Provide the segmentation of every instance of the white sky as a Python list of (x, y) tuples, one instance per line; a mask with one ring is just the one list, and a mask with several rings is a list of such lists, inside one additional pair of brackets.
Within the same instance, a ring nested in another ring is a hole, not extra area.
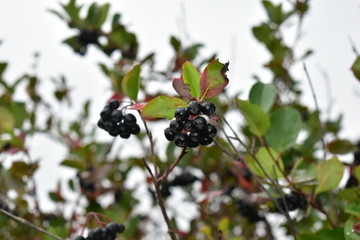
[[(120, 12), (123, 20), (131, 31), (136, 33), (140, 42), (140, 57), (155, 50), (158, 66), (165, 67), (172, 54), (172, 50), (169, 44), (169, 35), (179, 36), (186, 42), (201, 42), (206, 46), (202, 52), (205, 57), (217, 51), (222, 62), (230, 61), (230, 89), (247, 91), (253, 83), (251, 76), (256, 73), (267, 83), (270, 79), (270, 74), (262, 66), (269, 58), (265, 48), (257, 43), (251, 32), (251, 28), (266, 17), (259, 0), (229, 0), (225, 1), (205, 0), (136, 0), (132, 1), (116, 0), (112, 1), (97, 1), (101, 3), (108, 2), (112, 3), (111, 12)], [(94, 121), (97, 117), (97, 109), (101, 109), (105, 101), (109, 96), (109, 82), (101, 73), (96, 64), (100, 62), (107, 62), (106, 58), (92, 47), (85, 59), (74, 54), (70, 48), (60, 42), (73, 34), (57, 17), (49, 13), (46, 9), (60, 9), (58, 1), (44, 0), (16, 0), (10, 1), (0, 0), (0, 38), (3, 42), (0, 46), (0, 60), (11, 63), (5, 75), (7, 79), (14, 79), (27, 70), (31, 71), (32, 55), (36, 50), (41, 53), (38, 72), (45, 86), (50, 86), (48, 82), (50, 77), (59, 77), (61, 73), (66, 76), (73, 90), (74, 104), (78, 110), (84, 100), (89, 98), (98, 99), (93, 105)], [(332, 116), (335, 117), (340, 112), (344, 113), (344, 129), (341, 136), (355, 140), (360, 137), (360, 117), (358, 109), (360, 102), (360, 84), (349, 70), (355, 58), (349, 42), (350, 36), (360, 51), (360, 0), (333, 1), (314, 0), (303, 27), (305, 34), (299, 45), (299, 53), (308, 48), (314, 49), (315, 53), (307, 62), (307, 67), (311, 75), (320, 106), (324, 110), (328, 105), (325, 81), (319, 69), (323, 69), (328, 74), (334, 100)], [(42, 199), (46, 199), (48, 190), (54, 189), (56, 180), (61, 176), (70, 176), (74, 173), (63, 169), (50, 173), (48, 169), (58, 169), (58, 163), (65, 150), (53, 143), (39, 138), (32, 142), (34, 158), (42, 157), (41, 168), (37, 175), (37, 179), (47, 179), (39, 182), (39, 190)], [(313, 100), (301, 64), (294, 67), (294, 72), (301, 81), (305, 92), (304, 101), (313, 107)], [(42, 150), (45, 146), (52, 151), (50, 155)], [(67, 114), (65, 105), (57, 110)], [(51, 96), (49, 92), (43, 91), (44, 96)], [(188, 38), (183, 32), (185, 25)]]

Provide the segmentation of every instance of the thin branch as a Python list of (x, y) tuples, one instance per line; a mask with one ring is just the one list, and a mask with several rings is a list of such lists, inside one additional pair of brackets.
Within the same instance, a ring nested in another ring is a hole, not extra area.
[(318, 114), (317, 115), (318, 125), (319, 123), (320, 135), (322, 136), (320, 136), (323, 147), (323, 160), (326, 160), (326, 145), (324, 137), (324, 130), (321, 123), (320, 116), (320, 110), (317, 99), (312, 83), (311, 79), (309, 74), (305, 62), (303, 65), (303, 68), (305, 72), (306, 76), (310, 86), (312, 94), (315, 104), (316, 110)]
[(18, 221), (18, 222), (28, 226), (49, 236), (57, 240), (66, 240), (62, 238), (53, 234), (38, 226), (37, 226), (23, 218), (16, 216), (9, 212), (5, 210), (0, 208), (0, 212), (6, 215), (16, 221)]
[[(146, 132), (149, 140), (150, 146), (150, 151), (152, 162), (154, 166), (154, 177), (157, 181), (158, 177), (158, 172), (156, 158), (154, 147), (154, 143), (153, 139), (152, 134), (149, 129), (145, 120), (141, 117), (143, 123), (145, 127)], [(140, 111), (138, 111), (139, 113), (140, 115)]]
[(172, 171), (178, 164), (186, 153), (187, 153), (186, 148), (185, 146), (179, 156), (173, 163), (165, 172), (159, 179), (158, 178), (156, 184), (160, 184), (167, 179), (168, 176)]
[(156, 180), (154, 175), (151, 170), (151, 169), (144, 159), (143, 158), (143, 162), (146, 169), (149, 173), (154, 183), (156, 199), (161, 210), (163, 216), (168, 228), (168, 234), (169, 234), (171, 239), (173, 240), (177, 240), (177, 236), (176, 235), (171, 222), (168, 216), (166, 209), (165, 204), (161, 195), (160, 185), (158, 183), (157, 185), (157, 180)]
[(352, 50), (356, 56), (359, 56), (359, 52), (358, 52), (356, 47), (351, 37), (349, 35), (348, 39), (349, 37), (349, 40)]

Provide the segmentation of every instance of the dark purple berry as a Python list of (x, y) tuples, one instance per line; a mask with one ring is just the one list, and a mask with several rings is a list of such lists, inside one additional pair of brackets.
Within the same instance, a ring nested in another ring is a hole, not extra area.
[(199, 102), (195, 101), (191, 101), (188, 105), (187, 110), (188, 108), (188, 113), (193, 116), (196, 116), (200, 114), (201, 112), (201, 106)]
[(108, 224), (107, 225), (106, 227), (107, 231), (114, 233), (122, 233), (125, 229), (124, 225), (122, 224), (120, 224), (112, 222)]
[(175, 111), (174, 115), (176, 119), (176, 120), (181, 121), (179, 122), (186, 121), (188, 119), (189, 115), (188, 110), (187, 112), (187, 108), (181, 107), (180, 107)]
[(138, 124), (135, 125), (130, 128), (130, 133), (136, 135), (140, 132), (140, 128)]
[(115, 99), (114, 99), (110, 101), (108, 105), (111, 110), (113, 110), (117, 109), (120, 105), (119, 101)]
[(114, 136), (112, 137), (117, 137), (115, 136), (119, 135), (120, 131), (118, 127), (117, 126), (113, 128), (112, 128), (108, 131), (109, 135)]
[(172, 120), (169, 125), (171, 131), (175, 133), (181, 132), (183, 129), (183, 124), (180, 122), (176, 120)]
[(124, 116), (123, 116), (122, 112), (118, 110), (114, 110), (111, 114), (111, 120), (116, 123), (117, 123), (121, 122)]
[(120, 132), (119, 134), (121, 138), (125, 138), (126, 139), (130, 137), (131, 133), (128, 131), (124, 131), (126, 132)]
[(183, 129), (189, 132), (193, 131), (194, 129), (193, 124), (193, 120), (187, 120), (184, 124)]
[(102, 235), (102, 229), (100, 228), (97, 228), (93, 229), (90, 231), (88, 237), (90, 234), (91, 231), (92, 233), (92, 237), (93, 235), (94, 239), (101, 239)]
[(97, 123), (97, 126), (102, 129), (105, 129), (105, 121), (104, 120), (100, 118)]
[(110, 121), (106, 121), (105, 124), (104, 129), (109, 132), (116, 128), (117, 125), (114, 123)]
[(189, 172), (184, 172), (181, 174), (176, 176), (169, 184), (171, 186), (186, 186), (195, 182), (196, 181), (200, 179), (191, 173)]
[(203, 117), (198, 117), (193, 120), (193, 124), (194, 128), (201, 131), (201, 130), (205, 129), (206, 125), (207, 127), (207, 122), (205, 118)]
[(136, 123), (136, 117), (132, 114), (128, 114), (124, 115), (124, 123), (128, 126), (134, 126)]
[(119, 133), (120, 137), (123, 138), (129, 138), (130, 136), (130, 132), (127, 125), (125, 123), (121, 123), (118, 125)]
[(215, 113), (216, 108), (214, 104), (210, 102), (206, 101), (205, 101), (201, 103), (201, 112), (206, 115), (213, 115), (211, 114)]
[(199, 142), (194, 142), (189, 139), (188, 138), (187, 147), (194, 148), (199, 146)]
[(176, 134), (170, 130), (169, 126), (168, 129), (167, 127), (164, 131), (165, 136), (168, 141), (172, 141), (176, 138), (175, 137)]
[(105, 121), (109, 119), (110, 119), (112, 111), (109, 107), (104, 107), (102, 111), (101, 110), (100, 115), (101, 119), (103, 119)]
[(237, 202), (237, 209), (242, 216), (248, 218), (250, 222), (255, 222), (259, 221), (263, 219), (259, 214), (255, 206), (251, 204), (244, 200), (239, 199)]
[(175, 144), (179, 147), (185, 147), (187, 144), (188, 135), (185, 133), (181, 133), (176, 135), (174, 140)]
[(200, 144), (205, 146), (211, 144), (213, 142), (212, 138), (211, 138), (207, 136), (200, 136), (199, 140)]
[(188, 135), (190, 136), (188, 137), (191, 142), (198, 143), (200, 138), (200, 136), (199, 132), (192, 132)]
[(206, 134), (208, 137), (213, 138), (216, 136), (217, 132), (217, 131), (216, 127), (212, 124), (208, 124)]

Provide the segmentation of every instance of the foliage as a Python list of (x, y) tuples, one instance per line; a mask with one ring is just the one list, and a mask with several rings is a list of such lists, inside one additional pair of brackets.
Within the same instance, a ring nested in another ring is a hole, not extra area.
[[(50, 10), (78, 34), (63, 40), (75, 53), (85, 56), (89, 45), (93, 45), (115, 62), (111, 67), (102, 63), (98, 66), (112, 86), (112, 93), (108, 98), (120, 100), (122, 111), (131, 111), (142, 121), (141, 132), (129, 140), (109, 136), (106, 142), (100, 141), (96, 123), (90, 122), (91, 100), (85, 102), (75, 121), (64, 119), (53, 110), (56, 105), (72, 101), (66, 78), (54, 79), (53, 99), (45, 99), (39, 92), (40, 79), (38, 75), (24, 74), (14, 81), (4, 79), (7, 63), (0, 63), (0, 135), (1, 155), (11, 162), (9, 166), (0, 161), (0, 209), (22, 218), (62, 238), (75, 237), (84, 228), (90, 229), (113, 221), (125, 224), (125, 232), (117, 239), (141, 239), (157, 231), (158, 216), (153, 217), (151, 211), (141, 214), (135, 210), (145, 198), (152, 198), (152, 208), (161, 210), (170, 238), (190, 240), (199, 239), (273, 239), (273, 223), (268, 221), (269, 216), (274, 215), (285, 220), (281, 226), (287, 235), (299, 239), (360, 239), (359, 181), (360, 177), (360, 144), (347, 139), (340, 139), (341, 118), (321, 120), (321, 109), (311, 109), (299, 100), (302, 93), (298, 81), (291, 71), (292, 66), (310, 56), (313, 50), (308, 50), (300, 56), (295, 56), (295, 47), (288, 45), (282, 37), (289, 19), (296, 20), (300, 27), (309, 7), (309, 0), (289, 1), (288, 7), (266, 0), (262, 1), (268, 19), (252, 28), (253, 35), (269, 51), (270, 59), (264, 66), (272, 73), (272, 81), (263, 81), (258, 77), (248, 96), (229, 96), (226, 90), (229, 63), (221, 63), (215, 55), (202, 59), (197, 52), (204, 45), (197, 43), (185, 47), (179, 38), (171, 36), (170, 43), (174, 50), (174, 56), (168, 69), (156, 71), (153, 52), (142, 58), (138, 56), (139, 44), (135, 35), (122, 24), (120, 14), (109, 15), (110, 4), (79, 5), (75, 0), (71, 0), (59, 10)], [(34, 175), (39, 168), (39, 160), (32, 159), (28, 147), (28, 138), (42, 134), (54, 139), (67, 148), (67, 155), (60, 164), (74, 170), (74, 177), (68, 180), (68, 188), (79, 197), (75, 204), (63, 193), (61, 183), (49, 194), (49, 198), (60, 210), (49, 213), (42, 211), (39, 206)], [(177, 108), (186, 106), (192, 100), (201, 102), (206, 99), (216, 105), (217, 113), (208, 117), (219, 131), (212, 145), (179, 150), (172, 142), (165, 142), (163, 133), (155, 134), (151, 122), (168, 123), (173, 117)], [(25, 226), (6, 215), (0, 214), (0, 239), (52, 239), (29, 226)], [(186, 201), (197, 209), (197, 215), (189, 221), (189, 230), (181, 229), (176, 211), (167, 207), (167, 201), (181, 190), (186, 197)], [(140, 184), (148, 189), (148, 196), (136, 197), (136, 188), (130, 188), (125, 184), (134, 169), (141, 169), (144, 179)], [(150, 94), (148, 87), (150, 81), (164, 81), (173, 86), (178, 95), (165, 95), (160, 92)], [(136, 146), (137, 157), (110, 154), (115, 141)], [(227, 120), (231, 112), (245, 120), (235, 126), (230, 125)], [(19, 102), (14, 95), (24, 87), (29, 101)], [(343, 154), (354, 153), (354, 161), (349, 164), (343, 162)], [(359, 56), (351, 68), (359, 80)], [(75, 210), (68, 216), (63, 210), (63, 206), (72, 206)], [(342, 186), (340, 182), (346, 172), (351, 172), (346, 184)], [(105, 32), (103, 24), (111, 18), (111, 28)], [(110, 195), (111, 202), (106, 206), (101, 199)], [(155, 151), (159, 143), (165, 154)], [(10, 191), (16, 191), (16, 197), (9, 197)], [(258, 230), (263, 226), (267, 229), (265, 234)], [(115, 60), (115, 52), (121, 53)], [(80, 15), (86, 7), (85, 16)]]

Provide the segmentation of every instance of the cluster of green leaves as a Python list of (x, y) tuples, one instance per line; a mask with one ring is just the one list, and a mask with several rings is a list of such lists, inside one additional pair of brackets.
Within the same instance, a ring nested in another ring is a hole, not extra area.
[[(359, 193), (360, 167), (354, 163), (348, 166), (342, 162), (342, 155), (355, 152), (360, 156), (359, 146), (349, 140), (338, 138), (341, 127), (341, 116), (335, 120), (330, 119), (320, 122), (320, 110), (309, 108), (298, 100), (301, 95), (298, 83), (290, 72), (292, 65), (310, 55), (311, 50), (299, 57), (294, 56), (294, 49), (284, 41), (282, 33), (288, 20), (297, 18), (300, 25), (309, 7), (308, 1), (294, 1), (286, 12), (282, 4), (275, 4), (267, 0), (262, 1), (268, 19), (252, 29), (257, 40), (264, 45), (271, 55), (271, 60), (264, 65), (274, 75), (269, 84), (257, 79), (248, 96), (231, 100), (224, 90), (229, 81), (226, 75), (228, 64), (219, 62), (214, 55), (206, 59), (200, 58), (198, 52), (202, 44), (184, 46), (175, 36), (169, 39), (175, 53), (169, 68), (161, 71), (155, 70), (153, 52), (141, 59), (137, 54), (138, 45), (135, 34), (129, 32), (121, 22), (119, 13), (108, 17), (110, 4), (90, 4), (83, 18), (79, 13), (84, 7), (71, 0), (66, 4), (62, 4), (64, 13), (51, 10), (71, 28), (78, 29), (78, 34), (63, 41), (75, 51), (84, 55), (89, 44), (93, 44), (110, 57), (116, 50), (122, 54), (110, 67), (100, 63), (100, 68), (108, 81), (112, 82), (112, 91), (108, 96), (130, 104), (124, 106), (124, 111), (138, 111), (146, 124), (152, 121), (164, 122), (174, 118), (174, 111), (179, 107), (186, 107), (189, 101), (210, 101), (216, 104), (218, 114), (211, 119), (219, 130), (214, 144), (187, 149), (176, 167), (176, 174), (171, 172), (168, 180), (160, 184), (162, 197), (166, 203), (174, 188), (183, 189), (187, 203), (193, 204), (199, 213), (190, 223), (190, 228), (186, 232), (179, 229), (176, 211), (170, 221), (178, 237), (185, 240), (206, 239), (271, 239), (272, 227), (266, 227), (266, 236), (259, 234), (257, 221), (262, 221), (268, 226), (267, 217), (269, 213), (287, 216), (286, 209), (279, 209), (278, 202), (273, 200), (282, 198), (290, 191), (301, 193), (308, 203), (305, 208), (296, 210), (296, 221), (288, 221), (281, 226), (287, 230), (286, 235), (296, 234), (297, 239), (359, 239)], [(75, 120), (62, 119), (52, 111), (53, 102), (46, 101), (38, 92), (40, 82), (37, 76), (23, 75), (11, 85), (2, 76), (7, 64), (0, 62), (0, 83), (4, 89), (0, 98), (0, 132), (1, 154), (11, 157), (20, 152), (26, 153), (6, 168), (0, 161), (0, 208), (5, 208), (63, 238), (68, 237), (80, 232), (86, 214), (95, 212), (125, 225), (124, 239), (140, 239), (148, 234), (143, 230), (154, 220), (149, 212), (140, 214), (134, 210), (142, 201), (134, 196), (135, 189), (130, 189), (124, 184), (133, 169), (141, 169), (148, 174), (142, 160), (155, 160), (160, 177), (180, 157), (173, 142), (163, 143), (166, 155), (148, 150), (148, 139), (154, 139), (155, 144), (162, 144), (163, 134), (152, 134), (151, 124), (137, 136), (133, 136), (130, 140), (139, 143), (139, 157), (125, 157), (109, 153), (116, 145), (110, 135), (107, 142), (99, 141), (95, 123), (89, 121), (91, 101), (84, 102), (83, 109)], [(25, 139), (30, 135), (42, 134), (56, 139), (69, 150), (60, 165), (74, 170), (74, 177), (68, 180), (68, 187), (84, 204), (73, 206), (73, 202), (63, 192), (60, 183), (48, 196), (60, 210), (53, 213), (45, 213), (39, 208), (33, 176), (39, 166), (38, 162), (31, 160)], [(9, 239), (9, 235), (19, 239), (51, 239), (0, 214), (0, 238)], [(179, 96), (170, 96), (161, 92), (149, 94), (147, 86), (150, 81), (164, 81), (173, 86)], [(58, 104), (71, 99), (65, 78), (54, 80), (54, 98)], [(182, 173), (196, 174), (198, 180), (185, 185), (166, 188), (166, 184)], [(157, 206), (158, 197), (154, 192), (152, 178), (148, 177), (142, 184), (149, 189), (149, 198), (153, 197), (153, 207)], [(14, 99), (14, 93), (21, 90), (21, 83), (25, 83), (29, 101), (21, 102)], [(344, 188), (338, 186), (345, 172), (350, 169), (353, 182)], [(228, 124), (227, 117), (229, 112), (245, 119), (234, 126)], [(70, 217), (66, 217), (60, 206), (70, 206), (76, 208)], [(103, 32), (102, 27), (108, 18), (112, 19), (111, 31)], [(47, 116), (44, 124), (37, 116), (45, 108)], [(248, 211), (239, 208), (239, 200), (248, 203)], [(12, 189), (17, 192), (16, 198), (9, 199), (8, 194)], [(129, 144), (128, 140), (118, 138), (121, 147)], [(102, 198), (110, 196), (111, 200), (105, 207)], [(100, 221), (90, 221), (86, 227), (91, 228)], [(35, 208), (30, 207), (30, 202), (35, 202)], [(193, 191), (194, 184), (198, 186), (197, 191)]]

